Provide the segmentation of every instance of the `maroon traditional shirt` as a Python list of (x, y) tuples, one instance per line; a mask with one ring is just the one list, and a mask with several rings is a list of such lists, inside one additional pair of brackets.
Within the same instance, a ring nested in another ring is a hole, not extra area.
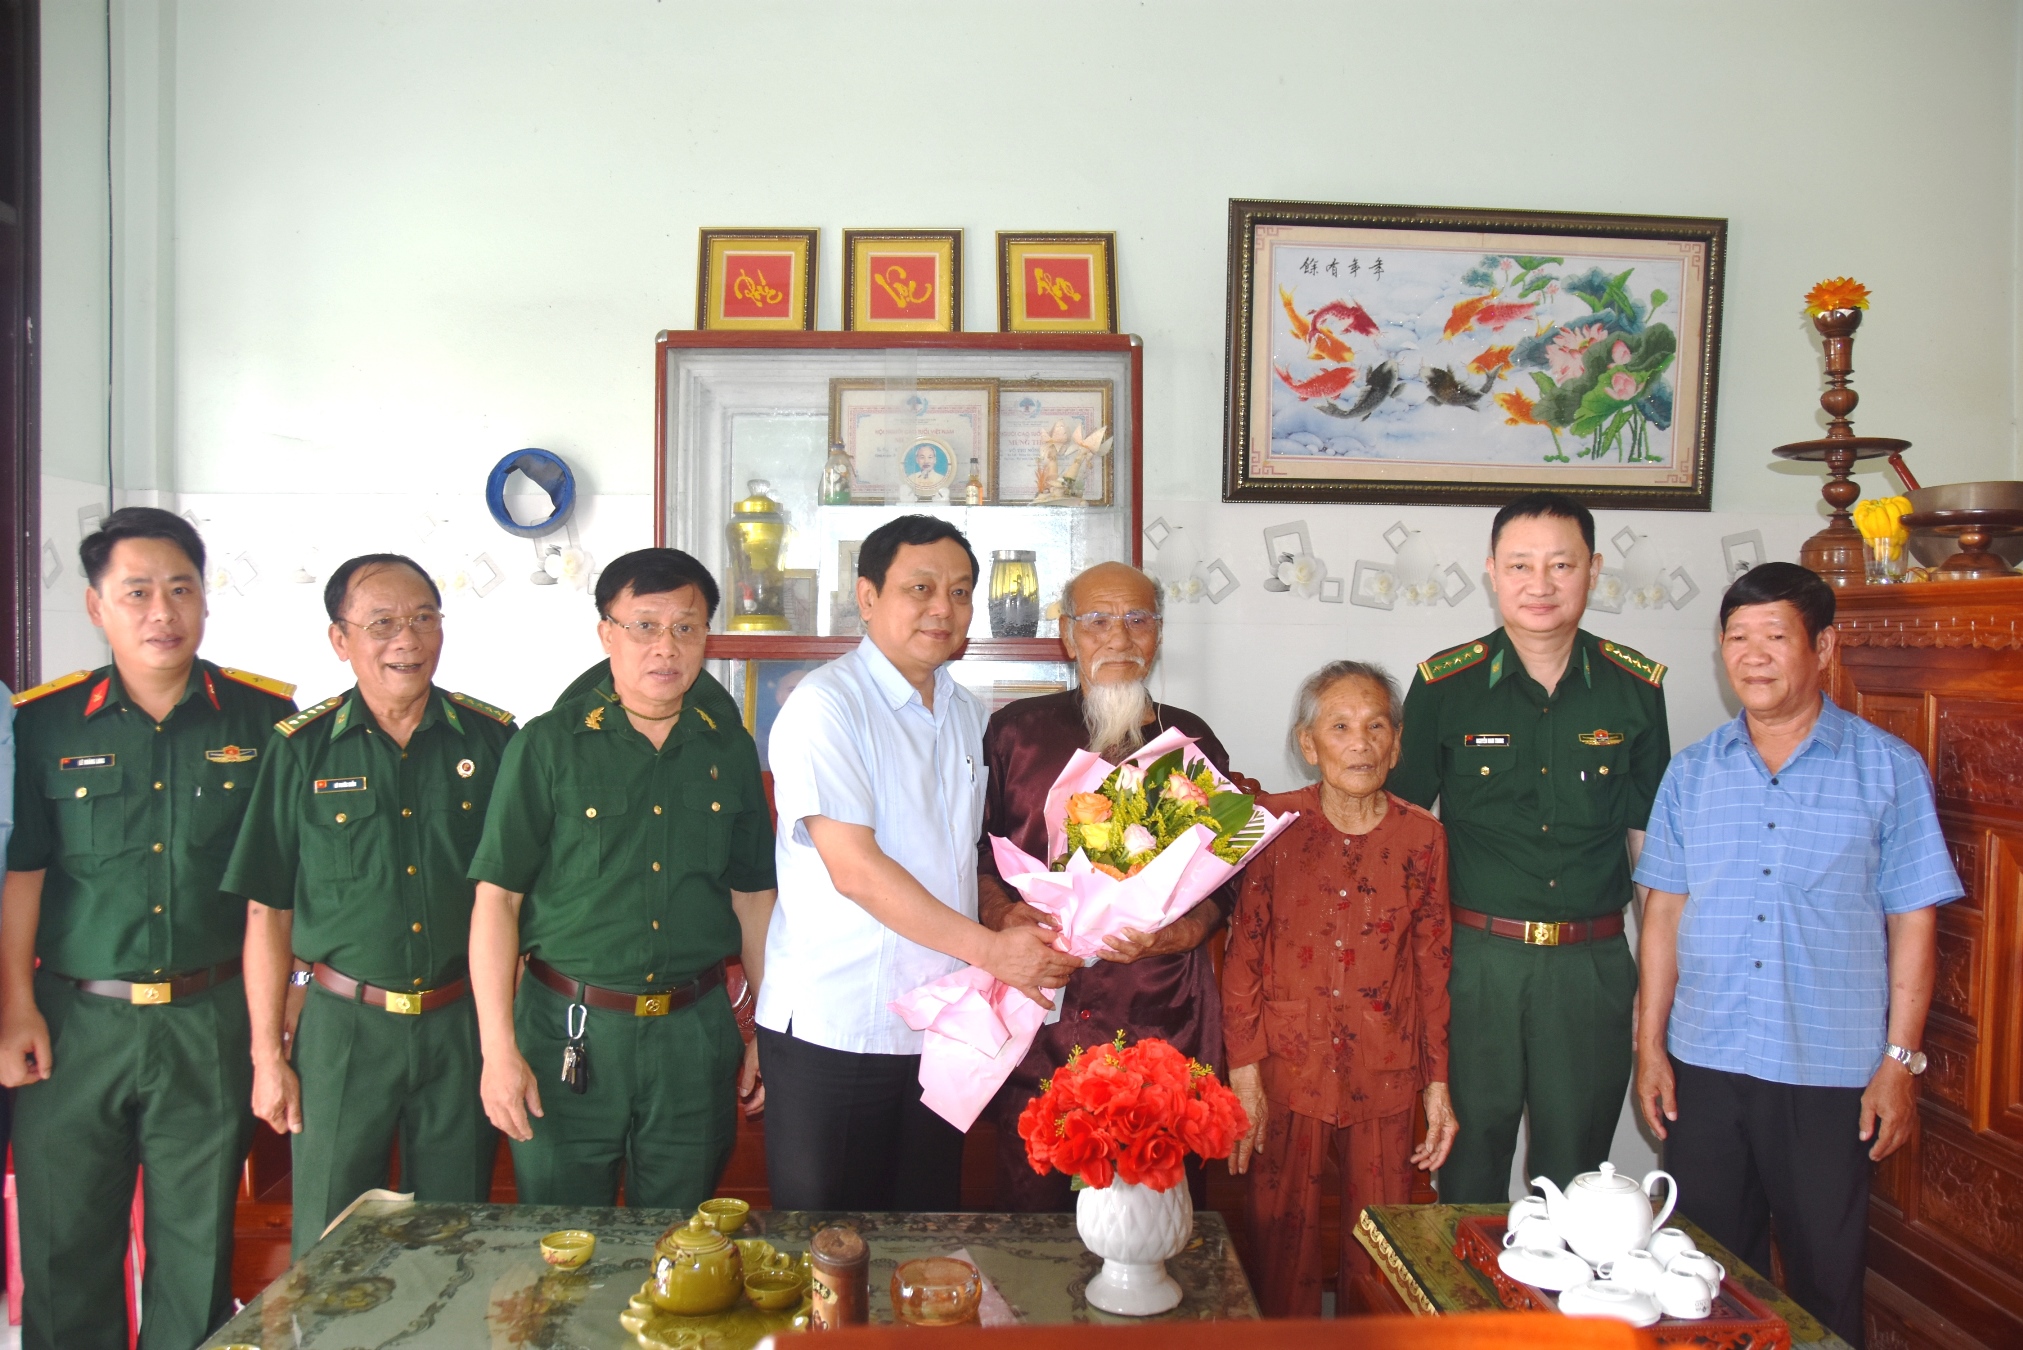
[[(1039, 1082), (1065, 1063), (1072, 1047), (1108, 1043), (1121, 1028), (1131, 1040), (1149, 1036), (1166, 1039), (1184, 1054), (1217, 1064), (1222, 1048), (1220, 997), (1206, 943), (1188, 952), (1122, 964), (1101, 961), (1074, 973), (1060, 1000), (1062, 1015), (1056, 1024), (1042, 1027), (1031, 1049), (995, 1100), (998, 1111), (1014, 1117), (1039, 1090)], [(1074, 752), (1087, 747), (1080, 692), (1069, 691), (1012, 702), (992, 716), (984, 736), (984, 759), (989, 769), (978, 868), (979, 878), (999, 879), (989, 837), (1001, 835), (1035, 858), (1046, 859), (1047, 831), (1043, 811), (1046, 795)], [(1155, 723), (1146, 728), (1146, 740), (1169, 728), (1197, 738), (1199, 753), (1221, 772), (1229, 776), (1227, 752), (1206, 724), (1192, 713), (1166, 705), (1155, 705)], [(1226, 918), (1234, 902), (1234, 886), (1225, 886), (1211, 897)]]
[(1225, 961), (1222, 1010), (1228, 1062), (1234, 1068), (1259, 1062), (1267, 1099), (1331, 1124), (1348, 1125), (1409, 1111), (1426, 1084), (1447, 1081), (1450, 947), (1445, 831), (1433, 815), (1392, 795), (1385, 816), (1368, 835), (1345, 835), (1326, 819), (1317, 784), (1300, 791), (1262, 797), (1260, 803), (1276, 814), (1296, 810), (1301, 816), (1239, 874), (1239, 898)]

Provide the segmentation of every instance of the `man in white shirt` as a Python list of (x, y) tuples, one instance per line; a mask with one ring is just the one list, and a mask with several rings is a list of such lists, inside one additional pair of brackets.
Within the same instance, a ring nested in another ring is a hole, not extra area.
[(1049, 1006), (1041, 988), (1062, 986), (1080, 963), (1050, 947), (1053, 930), (1028, 925), (995, 932), (977, 923), (976, 842), (984, 804), (983, 709), (944, 669), (968, 640), (978, 566), (965, 535), (940, 518), (911, 514), (880, 526), (862, 544), (856, 590), (866, 636), (856, 650), (807, 676), (784, 705), (772, 730), (779, 899), (770, 927), (757, 1015), (760, 1061), (768, 1093), (766, 1144), (772, 1204), (780, 1210), (946, 1211), (959, 1208), (962, 1134), (921, 1105), (918, 1072), (922, 1040), (888, 1006), (896, 997), (969, 963)]

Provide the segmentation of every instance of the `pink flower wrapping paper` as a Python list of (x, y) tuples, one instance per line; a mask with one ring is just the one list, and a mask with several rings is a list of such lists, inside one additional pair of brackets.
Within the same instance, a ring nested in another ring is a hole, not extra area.
[[(1135, 875), (1119, 880), (1098, 872), (1079, 849), (1060, 873), (997, 835), (990, 839), (1002, 881), (1060, 924), (1056, 948), (1092, 964), (1110, 938), (1128, 929), (1151, 934), (1187, 913), (1242, 868), (1213, 854), (1214, 830), (1198, 824), (1174, 840)], [(1048, 1015), (1047, 1010), (978, 967), (966, 967), (898, 998), (890, 1006), (913, 1030), (925, 1032), (920, 1072), (924, 1103), (957, 1128), (966, 1132), (1025, 1055)], [(1097, 791), (1117, 766), (1090, 752), (1078, 751), (1060, 773), (1045, 801), (1050, 857), (1066, 848), (1066, 804), (1072, 794)], [(1142, 769), (1195, 739), (1169, 729), (1122, 762)], [(1278, 816), (1255, 806), (1251, 826), (1263, 821), (1263, 833), (1244, 856), (1246, 863), (1298, 817), (1296, 812)], [(1221, 791), (1237, 790), (1225, 777), (1214, 774)], [(1046, 990), (1058, 1006), (1059, 990)]]

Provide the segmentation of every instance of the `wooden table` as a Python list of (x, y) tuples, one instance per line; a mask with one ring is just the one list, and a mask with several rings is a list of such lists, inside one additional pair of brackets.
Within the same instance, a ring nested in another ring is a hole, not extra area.
[[(367, 1347), (499, 1345), (637, 1350), (617, 1317), (650, 1274), (654, 1242), (669, 1225), (689, 1217), (672, 1211), (367, 1201), (204, 1345), (251, 1345), (273, 1350), (363, 1350)], [(841, 1219), (856, 1226), (871, 1246), (871, 1313), (874, 1323), (891, 1321), (888, 1285), (898, 1261), (964, 1250), (1023, 1323), (1117, 1323), (1257, 1318), (1257, 1307), (1220, 1215), (1196, 1213), (1193, 1241), (1167, 1266), (1186, 1294), (1180, 1306), (1158, 1319), (1119, 1319), (1089, 1307), (1082, 1294), (1101, 1262), (1081, 1245), (1071, 1214), (814, 1214), (754, 1210), (737, 1237), (762, 1237), (784, 1252), (805, 1252), (812, 1230)], [(579, 1272), (555, 1272), (542, 1262), (537, 1242), (548, 1231), (585, 1228), (599, 1237), (593, 1260)], [(701, 1350), (741, 1350), (757, 1337), (731, 1326)]]
[[(1385, 1310), (1430, 1315), (1501, 1310), (1502, 1306), (1489, 1283), (1454, 1255), (1456, 1223), (1470, 1214), (1500, 1217), (1509, 1209), (1504, 1205), (1373, 1206), (1364, 1210), (1354, 1229), (1354, 1237), (1367, 1250), (1385, 1279), (1379, 1295), (1391, 1301)], [(1834, 1335), (1782, 1291), (1689, 1221), (1675, 1215), (1671, 1222), (1686, 1230), (1701, 1248), (1725, 1265), (1730, 1276), (1790, 1324), (1794, 1350), (1850, 1350), (1846, 1342)]]

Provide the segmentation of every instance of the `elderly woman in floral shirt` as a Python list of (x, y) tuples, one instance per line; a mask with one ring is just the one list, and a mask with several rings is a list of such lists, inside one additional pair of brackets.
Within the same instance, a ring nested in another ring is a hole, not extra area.
[[(1380, 667), (1340, 660), (1313, 674), (1300, 689), (1290, 742), (1322, 780), (1300, 791), (1260, 798), (1272, 812), (1298, 811), (1301, 817), (1244, 871), (1226, 959), (1222, 1013), (1230, 1082), (1254, 1124), (1229, 1163), (1236, 1173), (1255, 1167), (1246, 1203), (1263, 1308), (1268, 1316), (1317, 1316), (1321, 1306), (1320, 1194), (1323, 1163), (1334, 1150), (1341, 1178), (1341, 1257), (1337, 1298), (1347, 1300), (1354, 1279), (1373, 1272), (1351, 1231), (1364, 1206), (1408, 1201), (1413, 1167), (1430, 1171), (1443, 1163), (1458, 1128), (1447, 1090), (1449, 932), (1445, 835), (1434, 816), (1382, 790), (1399, 751), (1400, 701), (1396, 685)], [(1423, 1102), (1429, 1131), (1415, 1149), (1411, 1137), (1413, 1108)]]

